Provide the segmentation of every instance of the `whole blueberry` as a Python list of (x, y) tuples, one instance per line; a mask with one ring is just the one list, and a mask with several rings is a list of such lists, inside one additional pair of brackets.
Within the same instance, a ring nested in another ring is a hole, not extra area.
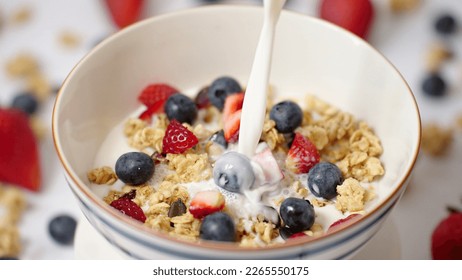
[(301, 125), (303, 118), (303, 113), (300, 107), (295, 103), (291, 101), (283, 101), (273, 106), (270, 112), (270, 119), (275, 120), (276, 129), (281, 133), (290, 133), (294, 131), (297, 127)]
[(343, 183), (343, 178), (342, 174), (340, 170), (336, 165), (329, 162), (320, 162), (313, 167), (309, 170), (307, 180), (307, 184), (309, 189), (315, 196), (320, 197), (327, 199), (331, 199), (337, 196), (336, 188)]
[(18, 109), (24, 112), (29, 115), (31, 115), (35, 113), (38, 107), (38, 102), (34, 95), (33, 95), (29, 93), (22, 93), (14, 97), (12, 102), (11, 107)]
[(208, 92), (208, 96), (211, 104), (213, 105), (221, 111), (223, 109), (226, 97), (229, 95), (241, 92), (242, 89), (239, 83), (233, 78), (226, 76), (215, 79), (209, 87)]
[(168, 98), (164, 106), (164, 110), (169, 120), (175, 119), (181, 123), (185, 122), (191, 124), (194, 122), (197, 117), (198, 111), (197, 113), (197, 108), (195, 103), (192, 99), (185, 95), (180, 93), (176, 93)]
[(68, 245), (73, 243), (76, 227), (77, 224), (75, 219), (68, 215), (58, 215), (51, 220), (48, 226), (49, 233), (54, 240), (59, 243), (64, 245)]
[(436, 19), (434, 27), (437, 32), (443, 35), (453, 34), (456, 31), (457, 27), (457, 23), (455, 19), (452, 15), (448, 14), (444, 14), (442, 15), (441, 15)]
[(310, 202), (306, 200), (298, 198), (290, 197), (285, 199), (282, 203), (280, 207), (280, 215), (286, 227), (290, 228), (291, 232), (295, 233), (307, 230), (314, 224), (315, 216), (314, 208)]
[(422, 85), (422, 88), (423, 92), (429, 96), (436, 97), (440, 97), (445, 95), (446, 91), (446, 83), (442, 77), (437, 73), (433, 73), (424, 78)]
[(236, 232), (234, 222), (231, 217), (227, 214), (222, 212), (218, 212), (208, 215), (204, 218), (200, 227), (200, 238), (206, 240), (219, 241), (234, 242), (236, 239)]
[(244, 155), (237, 152), (231, 151), (220, 156), (217, 160), (213, 169), (213, 174), (214, 182), (220, 187), (228, 191), (233, 192), (240, 193), (241, 191), (250, 189), (252, 187), (255, 180), (255, 176), (249, 159)]
[(228, 146), (228, 144), (224, 136), (224, 131), (222, 130), (220, 130), (216, 132), (211, 136), (210, 136), (209, 140), (220, 145), (225, 148), (229, 147)]
[(155, 168), (154, 162), (150, 156), (144, 153), (140, 152), (129, 152), (120, 156), (117, 161), (115, 167), (115, 171), (118, 178), (123, 182), (129, 185), (140, 185), (145, 183), (153, 176)]

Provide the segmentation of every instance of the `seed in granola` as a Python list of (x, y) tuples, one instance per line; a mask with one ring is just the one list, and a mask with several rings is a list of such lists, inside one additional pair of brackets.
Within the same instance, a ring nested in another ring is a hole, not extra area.
[(168, 213), (168, 217), (172, 218), (173, 217), (180, 216), (186, 213), (187, 211), (186, 205), (185, 205), (181, 199), (177, 199), (176, 201), (171, 204)]
[(228, 191), (237, 193), (250, 189), (253, 185), (255, 180), (255, 176), (253, 172), (252, 166), (249, 159), (244, 155), (233, 151), (224, 154), (217, 160), (213, 169), (213, 177), (216, 184), (220, 187)]
[(128, 152), (119, 157), (116, 163), (115, 169), (117, 177), (126, 184), (135, 186), (143, 184), (147, 182), (153, 176), (155, 168), (154, 162), (150, 156), (144, 153), (138, 152)]
[(304, 231), (309, 229), (314, 223), (315, 217), (314, 206), (308, 201), (300, 198), (289, 197), (283, 201), (280, 207), (280, 213), (281, 217), (284, 222), (285, 226), (289, 227), (293, 233)]
[(135, 198), (136, 196), (136, 189), (132, 189), (132, 190), (128, 192), (123, 194), (121, 197), (122, 198), (126, 198), (131, 200)]
[(68, 215), (60, 215), (53, 218), (50, 222), (48, 227), (49, 233), (54, 240), (59, 243), (64, 245), (68, 245), (72, 243), (74, 239), (75, 232), (77, 223), (75, 219)]
[(308, 173), (307, 184), (310, 190), (315, 196), (320, 197), (327, 199), (333, 199), (337, 194), (336, 190), (337, 186), (342, 184), (343, 180), (342, 172), (340, 170), (336, 165), (329, 162), (320, 162), (313, 167)]
[(234, 222), (232, 218), (227, 214), (223, 212), (216, 212), (205, 217), (200, 227), (200, 238), (205, 240), (220, 241), (234, 242), (236, 239), (236, 231)]

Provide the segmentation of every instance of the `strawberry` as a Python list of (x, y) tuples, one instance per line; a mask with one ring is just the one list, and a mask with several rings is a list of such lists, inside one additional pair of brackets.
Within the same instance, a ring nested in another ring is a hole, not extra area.
[(0, 153), (1, 157), (0, 162), (0, 181), (14, 184), (32, 191), (39, 191), (41, 182), (41, 172), (38, 149), (35, 136), (30, 126), (27, 115), (21, 111), (16, 109), (0, 109)]
[(228, 96), (225, 101), (223, 112), (223, 121), (225, 122), (236, 112), (242, 109), (244, 98), (244, 93), (236, 93), (238, 94), (234, 94), (228, 95)]
[(213, 213), (220, 211), (224, 208), (225, 204), (225, 200), (222, 194), (218, 191), (212, 190), (207, 191), (202, 191), (197, 193), (193, 198), (190, 203), (189, 210), (192, 215), (197, 219), (201, 219), (206, 216)]
[(179, 92), (178, 90), (167, 84), (151, 84), (144, 88), (138, 97), (138, 100), (142, 103), (147, 106), (146, 110), (142, 112), (139, 118), (150, 123), (152, 115), (154, 114), (163, 112), (164, 105), (168, 98), (172, 95)]
[(351, 214), (345, 218), (341, 219), (338, 220), (331, 224), (328, 229), (327, 232), (331, 232), (339, 230), (349, 225), (358, 220), (363, 216), (359, 214)]
[(169, 124), (166, 130), (163, 140), (163, 154), (169, 153), (176, 154), (180, 154), (191, 148), (197, 144), (198, 140), (196, 136), (184, 126), (176, 120), (172, 119)]
[(118, 199), (111, 202), (110, 205), (124, 214), (143, 223), (145, 222), (146, 218), (146, 217), (142, 209), (134, 202), (127, 197), (122, 197)]
[(224, 128), (223, 126), (225, 140), (230, 143), (234, 143), (237, 142), (239, 135), (241, 112), (243, 110), (238, 110), (228, 117), (228, 118), (224, 123)]
[(224, 105), (223, 114), (224, 132), (224, 136), (226, 141), (232, 143), (236, 142), (238, 140), (240, 124), (241, 114), (244, 98), (244, 93), (238, 93), (232, 94), (227, 96)]
[(125, 27), (135, 22), (139, 19), (142, 9), (145, 0), (105, 0), (106, 5), (110, 13), (111, 17), (113, 21), (120, 29)]
[(321, 18), (331, 22), (350, 31), (355, 34), (363, 38), (367, 37), (374, 15), (374, 10), (373, 5), (370, 0), (322, 0), (320, 4), (319, 14)]
[(462, 212), (456, 212), (451, 214), (440, 222), (434, 230), (432, 234), (431, 240), (431, 244), (432, 258), (436, 260), (462, 260)]
[(288, 152), (286, 160), (286, 167), (291, 171), (297, 174), (307, 173), (315, 164), (319, 162), (320, 156), (314, 144), (310, 140), (299, 133), (295, 133), (295, 136), (292, 144)]
[(257, 145), (256, 154), (252, 157), (252, 161), (256, 162), (261, 167), (262, 177), (262, 184), (274, 184), (278, 182), (284, 178), (284, 175), (280, 168), (269, 147), (265, 142), (263, 142)]
[(297, 232), (299, 233), (295, 233), (289, 236), (289, 239), (293, 239), (301, 237), (305, 237), (307, 236), (306, 234), (302, 232)]

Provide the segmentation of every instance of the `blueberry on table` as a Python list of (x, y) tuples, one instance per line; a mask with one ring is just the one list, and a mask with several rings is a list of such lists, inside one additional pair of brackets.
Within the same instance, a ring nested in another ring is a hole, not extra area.
[(19, 109), (29, 115), (31, 115), (35, 113), (38, 107), (38, 102), (34, 95), (30, 93), (22, 93), (20, 94), (15, 96), (13, 99), (11, 106), (13, 108)]
[(249, 159), (244, 155), (237, 152), (231, 151), (220, 156), (216, 162), (213, 171), (213, 176), (215, 184), (220, 187), (228, 191), (232, 192), (239, 193), (252, 187), (255, 180), (255, 176)]
[(54, 240), (59, 243), (65, 245), (69, 245), (73, 243), (76, 228), (77, 224), (76, 220), (72, 217), (68, 215), (58, 215), (51, 220), (48, 226), (49, 233)]
[(280, 133), (290, 133), (294, 131), (297, 127), (301, 125), (303, 118), (303, 113), (300, 107), (295, 103), (291, 101), (283, 101), (273, 106), (270, 112), (270, 118), (275, 122), (276, 128)]
[(327, 199), (331, 199), (336, 197), (337, 193), (336, 189), (338, 185), (341, 185), (343, 181), (343, 177), (341, 171), (336, 165), (329, 162), (320, 162), (310, 169), (309, 173), (308, 171), (307, 184), (309, 189), (315, 196), (320, 197)]
[(455, 33), (455, 32), (457, 28), (457, 22), (453, 16), (449, 14), (444, 14), (440, 16), (439, 16), (436, 21), (434, 26), (437, 32), (443, 35), (447, 35)]
[(242, 91), (240, 84), (233, 78), (226, 76), (215, 79), (209, 87), (208, 92), (208, 96), (211, 104), (220, 110), (223, 110), (224, 104), (227, 96), (233, 94), (238, 93)]
[(120, 156), (117, 161), (115, 167), (115, 171), (118, 178), (123, 182), (128, 185), (134, 185), (132, 186), (140, 185), (145, 183), (153, 176), (155, 168), (154, 162), (152, 158), (148, 155), (144, 153), (140, 152), (129, 152)]
[(180, 93), (176, 93), (169, 97), (165, 103), (164, 110), (169, 120), (176, 119), (178, 122), (192, 124), (197, 117), (198, 111), (197, 113), (197, 108), (195, 103), (192, 99), (185, 95)]
[(295, 233), (307, 230), (314, 224), (315, 216), (314, 207), (309, 201), (298, 198), (290, 197), (285, 199), (282, 203), (280, 207), (280, 215), (286, 227), (288, 227), (292, 233)]
[(424, 93), (430, 96), (437, 97), (439, 97), (445, 95), (446, 91), (446, 83), (442, 77), (437, 73), (433, 73), (424, 78), (422, 85), (422, 89)]
[(208, 215), (204, 218), (200, 227), (200, 238), (204, 240), (218, 241), (233, 242), (236, 240), (236, 231), (235, 227), (234, 222), (231, 217), (227, 214), (222, 212), (217, 212), (212, 214)]

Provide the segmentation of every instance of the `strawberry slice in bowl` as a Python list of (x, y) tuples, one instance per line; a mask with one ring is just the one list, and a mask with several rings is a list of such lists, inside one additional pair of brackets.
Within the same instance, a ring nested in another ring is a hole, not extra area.
[(174, 119), (170, 121), (170, 122), (166, 130), (163, 140), (163, 154), (171, 153), (174, 154), (180, 154), (195, 146), (199, 142), (197, 137), (190, 131), (184, 126), (176, 120)]
[(286, 160), (286, 167), (291, 171), (297, 174), (302, 174), (306, 173), (315, 165), (320, 161), (320, 156), (318, 151), (315, 146), (310, 140), (299, 133), (295, 133), (294, 139), (288, 153)]
[(201, 219), (206, 216), (213, 213), (220, 211), (224, 208), (225, 204), (225, 200), (222, 194), (218, 191), (212, 190), (202, 191), (195, 194), (190, 203), (189, 210), (192, 215), (197, 219)]
[(138, 99), (142, 104), (146, 105), (147, 109), (140, 114), (139, 118), (150, 123), (152, 115), (162, 113), (164, 108), (164, 105), (168, 98), (174, 94), (179, 92), (178, 90), (170, 85), (162, 83), (158, 83), (154, 84), (151, 84), (145, 87), (142, 91), (138, 97)]

